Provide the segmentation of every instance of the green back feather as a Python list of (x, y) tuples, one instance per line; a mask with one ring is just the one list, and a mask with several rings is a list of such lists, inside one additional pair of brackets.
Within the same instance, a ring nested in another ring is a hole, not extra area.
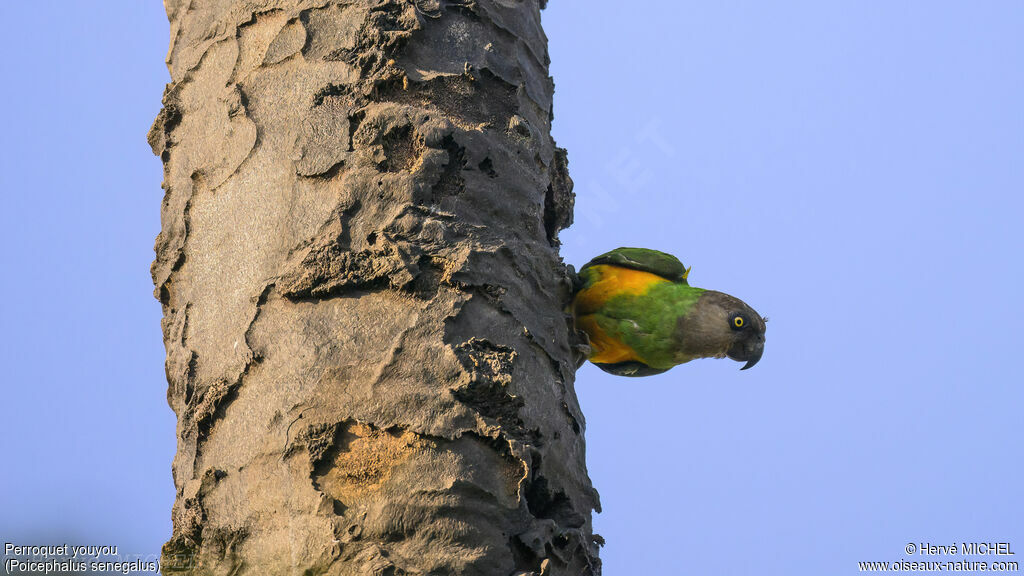
[(670, 254), (651, 249), (627, 247), (621, 247), (596, 257), (582, 267), (581, 273), (591, 266), (604, 264), (618, 266), (653, 273), (673, 282), (686, 284), (688, 270), (677, 258)]

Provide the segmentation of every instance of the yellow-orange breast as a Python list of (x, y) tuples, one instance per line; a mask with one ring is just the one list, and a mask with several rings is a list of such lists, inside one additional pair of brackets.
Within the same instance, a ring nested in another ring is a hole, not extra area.
[(664, 278), (652, 273), (609, 265), (595, 265), (583, 271), (587, 276), (585, 287), (576, 294), (573, 304), (573, 313), (577, 327), (588, 334), (592, 351), (590, 358), (592, 362), (608, 364), (629, 361), (645, 361), (634, 350), (619, 339), (608, 335), (600, 326), (595, 313), (599, 311), (610, 298), (622, 295), (643, 295), (653, 285), (669, 281)]

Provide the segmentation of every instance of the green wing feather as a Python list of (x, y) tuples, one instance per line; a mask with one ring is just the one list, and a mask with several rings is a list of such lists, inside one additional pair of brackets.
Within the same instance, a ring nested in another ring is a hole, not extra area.
[(589, 267), (602, 264), (618, 266), (651, 273), (677, 283), (688, 284), (687, 277), (689, 270), (675, 257), (670, 254), (651, 249), (627, 247), (621, 247), (596, 257), (581, 268), (581, 273)]
[(635, 361), (628, 361), (613, 364), (593, 363), (598, 367), (604, 371), (619, 376), (638, 377), (654, 375), (664, 373), (668, 369), (661, 369), (653, 368), (641, 362)]

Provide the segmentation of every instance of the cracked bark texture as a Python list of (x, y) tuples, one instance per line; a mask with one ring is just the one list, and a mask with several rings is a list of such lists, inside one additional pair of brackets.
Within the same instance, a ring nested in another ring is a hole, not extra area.
[(564, 154), (550, 138), (553, 87), (538, 0), (165, 0), (172, 33), (167, 61), (172, 79), (148, 141), (164, 161), (162, 223), (152, 269), (157, 295), (163, 305), (169, 404), (178, 416), (172, 539), (163, 547), (163, 573), (218, 574), (444, 575), (598, 574), (600, 569), (590, 512), (600, 505), (586, 473), (582, 416), (573, 389), (574, 367), (563, 309), (570, 291), (557, 250), (557, 232), (571, 222), (573, 197)]

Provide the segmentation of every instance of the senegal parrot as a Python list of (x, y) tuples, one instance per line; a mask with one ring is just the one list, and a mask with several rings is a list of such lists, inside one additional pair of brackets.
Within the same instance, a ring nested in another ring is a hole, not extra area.
[(674, 366), (698, 358), (726, 358), (746, 362), (742, 369), (753, 367), (761, 359), (765, 338), (765, 319), (741, 300), (723, 293), (690, 286), (687, 281), (689, 270), (673, 255), (649, 249), (623, 247), (596, 257), (580, 270), (571, 309), (575, 326), (589, 337), (589, 360), (605, 371), (621, 376), (646, 376), (665, 372)]

